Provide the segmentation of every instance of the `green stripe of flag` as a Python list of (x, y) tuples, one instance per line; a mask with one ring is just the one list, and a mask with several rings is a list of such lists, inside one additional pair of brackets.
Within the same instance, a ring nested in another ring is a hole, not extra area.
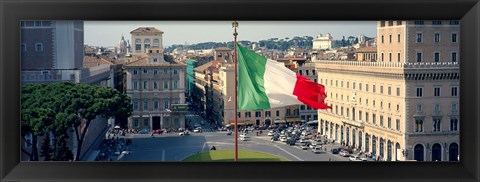
[(238, 101), (237, 102), (238, 110), (253, 110), (266, 109), (270, 108), (270, 103), (265, 91), (264, 82), (264, 76), (266, 65), (267, 59), (259, 55), (254, 52), (243, 47), (237, 44), (238, 57), (238, 97), (237, 95)]

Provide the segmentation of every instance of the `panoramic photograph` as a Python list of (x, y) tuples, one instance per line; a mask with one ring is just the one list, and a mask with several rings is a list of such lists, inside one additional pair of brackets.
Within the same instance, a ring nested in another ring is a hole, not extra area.
[(460, 113), (459, 109), (460, 79), (460, 24), (458, 20), (395, 20), (361, 21), (94, 21), (69, 20), (26, 20), (20, 22), (21, 36), (21, 153), (21, 161), (158, 162), (319, 161), (379, 162), (384, 161), (460, 161)]

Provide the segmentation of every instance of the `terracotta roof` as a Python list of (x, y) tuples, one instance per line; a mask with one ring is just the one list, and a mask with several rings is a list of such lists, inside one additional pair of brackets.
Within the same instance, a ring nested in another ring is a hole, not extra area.
[(195, 68), (194, 70), (200, 72), (202, 72), (208, 69), (208, 68), (212, 66), (212, 62), (208, 62), (204, 64)]
[(377, 48), (375, 47), (363, 47), (365, 48), (360, 48), (355, 50), (355, 52), (373, 52), (371, 53), (377, 52)]
[(154, 27), (140, 27), (130, 32), (131, 33), (162, 33), (164, 32)]
[(89, 68), (93, 67), (107, 64), (109, 65), (113, 65), (113, 63), (103, 58), (94, 56), (84, 56), (83, 67), (85, 68)]

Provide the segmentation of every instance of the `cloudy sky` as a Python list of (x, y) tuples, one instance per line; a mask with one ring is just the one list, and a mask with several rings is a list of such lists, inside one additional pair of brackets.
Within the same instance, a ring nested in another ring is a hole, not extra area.
[[(174, 44), (193, 44), (203, 42), (227, 42), (233, 40), (233, 30), (231, 26), (231, 21), (84, 21), (85, 44), (95, 46), (106, 46), (104, 47), (116, 46), (123, 34), (126, 40), (130, 40), (130, 31), (140, 27), (156, 27), (164, 32), (163, 40), (164, 48)], [(344, 36), (357, 36), (363, 34), (369, 37), (376, 37), (376, 21), (239, 21), (238, 36), (238, 40), (244, 40), (255, 41), (273, 38), (291, 38), (295, 36), (315, 36), (319, 34), (331, 33), (334, 39), (340, 39)]]

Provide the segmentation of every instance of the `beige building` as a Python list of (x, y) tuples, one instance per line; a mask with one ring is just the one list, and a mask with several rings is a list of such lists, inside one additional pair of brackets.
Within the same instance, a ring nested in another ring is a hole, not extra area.
[(132, 47), (132, 51), (134, 54), (141, 53), (146, 53), (146, 50), (150, 48), (157, 49), (163, 53), (163, 34), (164, 32), (153, 27), (140, 27), (130, 32), (131, 36), (132, 43), (134, 44)]
[(332, 106), (332, 110), (322, 110), (318, 111), (319, 119), (319, 132), (338, 143), (344, 143), (349, 146), (359, 147), (362, 151), (374, 153), (386, 160), (451, 161), (458, 160), (459, 152), (459, 58), (459, 26), (458, 21), (379, 21), (377, 27), (379, 60), (375, 62), (345, 61), (320, 61), (316, 63), (318, 78), (321, 84), (325, 85), (327, 96), (326, 102)]
[(377, 48), (375, 47), (364, 47), (355, 50), (356, 58), (357, 61), (362, 61), (373, 62), (377, 61)]
[(330, 33), (328, 33), (324, 35), (321, 34), (317, 35), (316, 39), (314, 40), (313, 41), (313, 49), (316, 50), (322, 50), (331, 49), (335, 47), (338, 47), (338, 42), (334, 40)]
[[(163, 49), (161, 42), (156, 42), (155, 40), (162, 40), (162, 32), (154, 28), (138, 28), (132, 32), (132, 40), (139, 39), (145, 41), (139, 37), (150, 37), (154, 42), (153, 46), (141, 44), (142, 53), (138, 53), (138, 49), (134, 49), (135, 54), (133, 55), (132, 60), (125, 64), (124, 68), (126, 72), (126, 92), (132, 99), (133, 111), (128, 123), (128, 127), (132, 129), (146, 129), (150, 130), (165, 129), (172, 129), (185, 128), (185, 114), (187, 110), (185, 99), (186, 65), (181, 63), (173, 62), (168, 62), (164, 60)], [(147, 30), (153, 30), (153, 33), (146, 31)]]

